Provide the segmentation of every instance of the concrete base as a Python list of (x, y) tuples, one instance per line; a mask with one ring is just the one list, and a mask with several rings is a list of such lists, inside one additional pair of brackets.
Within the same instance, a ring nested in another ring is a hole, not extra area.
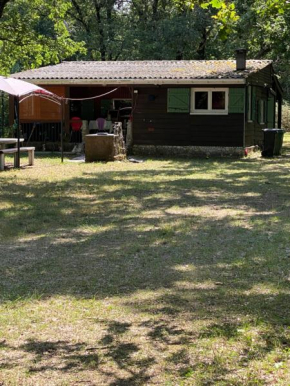
[(106, 161), (114, 161), (114, 135), (112, 134), (103, 135), (97, 134), (90, 134), (85, 136), (85, 162)]
[(245, 156), (245, 147), (222, 147), (188, 146), (165, 146), (143, 145), (133, 145), (133, 154), (144, 155), (160, 156), (177, 157), (183, 157), (187, 158), (194, 157), (241, 157)]

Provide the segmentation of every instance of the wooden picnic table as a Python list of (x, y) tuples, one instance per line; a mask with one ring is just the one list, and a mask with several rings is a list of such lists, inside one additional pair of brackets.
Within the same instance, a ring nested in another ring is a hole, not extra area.
[[(0, 138), (0, 171), (3, 171), (5, 168), (5, 155), (13, 154), (14, 156), (14, 164), (15, 168), (21, 166), (17, 164), (17, 160), (18, 148), (16, 147), (8, 149), (5, 148), (6, 145), (13, 144), (17, 144), (19, 139), (15, 138)], [(29, 165), (33, 165), (34, 163), (34, 155), (35, 147), (20, 147), (20, 152), (28, 152), (29, 164)], [(20, 142), (22, 142), (25, 140), (22, 138), (20, 138)]]
[[(18, 139), (16, 138), (0, 138), (0, 143), (3, 144), (12, 144), (17, 143)], [(24, 140), (24, 138), (20, 138), (20, 142), (23, 142)]]
[[(5, 147), (6, 145), (13, 144), (17, 144), (18, 140), (17, 138), (0, 138), (0, 149), (3, 147), (1, 146)], [(22, 142), (25, 140), (22, 138), (20, 138), (20, 142)]]

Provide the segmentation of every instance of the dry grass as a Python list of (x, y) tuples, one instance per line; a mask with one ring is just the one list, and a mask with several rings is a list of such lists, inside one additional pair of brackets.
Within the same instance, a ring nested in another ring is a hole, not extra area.
[(100, 385), (290, 385), (290, 271), (289, 208), (290, 157), (285, 156), (271, 160), (258, 157), (240, 160), (149, 160), (142, 164), (121, 163), (95, 164), (77, 164), (65, 162), (62, 166), (55, 157), (37, 158), (35, 167), (17, 171), (12, 169), (0, 174), (0, 292), (0, 384), (5, 386)]

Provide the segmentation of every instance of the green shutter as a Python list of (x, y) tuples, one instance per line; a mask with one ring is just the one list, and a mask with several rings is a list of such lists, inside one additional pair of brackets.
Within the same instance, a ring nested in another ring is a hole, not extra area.
[(267, 127), (272, 128), (274, 128), (275, 124), (274, 120), (274, 116), (275, 102), (274, 97), (270, 97), (268, 98), (267, 109)]
[(189, 113), (190, 109), (190, 89), (188, 88), (169, 88), (167, 94), (167, 112), (176, 113)]
[(256, 91), (256, 87), (253, 87), (252, 90), (252, 121), (255, 122), (257, 121), (257, 104)]
[(229, 113), (244, 113), (245, 107), (245, 89), (234, 88), (230, 88), (229, 91)]

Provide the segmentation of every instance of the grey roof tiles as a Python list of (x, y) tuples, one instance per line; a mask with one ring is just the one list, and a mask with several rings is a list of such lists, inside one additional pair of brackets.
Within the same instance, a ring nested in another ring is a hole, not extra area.
[(194, 60), (192, 61), (108, 61), (104, 62), (100, 61), (86, 61), (64, 62), (58, 64), (25, 71), (11, 75), (15, 78), (26, 80), (108, 80), (112, 81), (137, 80), (183, 80), (206, 79), (245, 79), (252, 73), (260, 70), (269, 65), (272, 61), (262, 60), (247, 60), (247, 69), (243, 71), (236, 71), (236, 60), (216, 60), (200, 61)]

